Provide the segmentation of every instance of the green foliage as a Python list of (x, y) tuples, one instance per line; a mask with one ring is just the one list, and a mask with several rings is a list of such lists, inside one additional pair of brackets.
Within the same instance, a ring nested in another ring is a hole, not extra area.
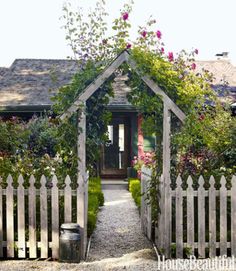
[[(90, 97), (86, 104), (86, 144), (87, 166), (90, 171), (90, 174), (96, 174), (96, 164), (100, 158), (100, 150), (101, 146), (107, 139), (106, 135), (107, 127), (111, 117), (111, 113), (107, 111), (106, 107), (109, 101), (109, 97), (113, 94), (111, 86), (111, 79)], [(55, 113), (59, 114), (63, 113), (85, 88), (88, 85), (92, 82), (101, 71), (104, 66), (96, 64), (93, 61), (89, 60), (85, 65), (83, 69), (79, 70), (73, 79), (71, 84), (63, 87), (60, 89), (58, 94), (53, 98), (54, 102), (53, 108)], [(78, 117), (75, 113), (73, 116), (60, 123), (61, 127), (59, 131), (59, 136), (62, 140), (62, 146), (66, 153), (72, 152), (73, 159), (76, 159), (77, 155), (77, 139), (79, 130), (77, 129)], [(71, 140), (67, 141), (69, 137)]]
[(88, 235), (90, 236), (94, 230), (96, 226), (97, 216), (98, 211), (100, 206), (103, 206), (104, 202), (104, 196), (101, 189), (101, 179), (99, 178), (94, 177), (89, 179), (88, 201)]
[(141, 184), (139, 179), (129, 179), (129, 190), (131, 193), (136, 205), (137, 205), (140, 210), (141, 206)]
[[(157, 202), (158, 194), (157, 190), (158, 178), (162, 171), (162, 140), (163, 134), (162, 127), (163, 107), (161, 98), (152, 92), (143, 82), (140, 75), (147, 75), (184, 111), (187, 116), (185, 123), (180, 127), (176, 117), (172, 117), (172, 173), (175, 177), (179, 172), (183, 175), (193, 174), (197, 175), (222, 174), (231, 175), (236, 173), (236, 119), (231, 116), (229, 111), (219, 103), (214, 92), (211, 88), (212, 76), (208, 71), (195, 72), (195, 61), (196, 49), (189, 53), (182, 51), (173, 57), (173, 52), (164, 53), (164, 44), (159, 34), (157, 35), (156, 21), (150, 18), (144, 26), (139, 26), (137, 39), (133, 43), (130, 39), (131, 25), (129, 19), (131, 15), (133, 2), (129, 5), (125, 4), (118, 18), (114, 20), (112, 28), (114, 35), (108, 36), (106, 20), (105, 1), (97, 1), (94, 9), (89, 12), (86, 20), (82, 9), (75, 13), (70, 5), (64, 7), (64, 14), (66, 38), (74, 53), (74, 58), (78, 60), (78, 71), (69, 84), (61, 88), (55, 97), (53, 111), (57, 115), (62, 114), (94, 80), (119, 52), (128, 49), (131, 57), (137, 64), (134, 70), (125, 63), (119, 68), (123, 73), (128, 74), (131, 93), (128, 98), (143, 117), (143, 130), (146, 136), (156, 134), (156, 160), (154, 166), (156, 176), (153, 176), (150, 190), (152, 203)], [(26, 177), (33, 173), (37, 177), (43, 174), (49, 176), (56, 173), (60, 179), (64, 180), (66, 174), (71, 175), (75, 183), (77, 176), (77, 138), (79, 130), (77, 126), (79, 116), (75, 114), (63, 122), (58, 119), (44, 118), (34, 118), (28, 123), (14, 119), (7, 121), (0, 121), (0, 176), (5, 177), (10, 173), (15, 176), (21, 173)], [(90, 176), (97, 175), (96, 166), (100, 156), (101, 145), (105, 143), (107, 139), (106, 132), (111, 116), (107, 109), (109, 97), (113, 95), (111, 85), (113, 76), (88, 99), (85, 110), (86, 118), (86, 144), (87, 166), (90, 171)], [(91, 232), (95, 224), (98, 205), (103, 203), (103, 197), (96, 184), (90, 181), (89, 226)], [(140, 184), (137, 180), (130, 182), (130, 189), (135, 199), (136, 204), (140, 206)], [(158, 205), (152, 208), (158, 213)], [(80, 113), (85, 105), (81, 104)]]
[(232, 117), (230, 112), (224, 109), (221, 105), (216, 105), (213, 110), (212, 106), (204, 109), (198, 115), (195, 111), (193, 114), (189, 114), (180, 132), (175, 135), (174, 140), (174, 145), (177, 149), (177, 166), (176, 171), (182, 175), (189, 174), (198, 175), (202, 174), (208, 177), (213, 174), (217, 177), (223, 174), (228, 175), (235, 174), (236, 170), (235, 164), (236, 158), (235, 146), (236, 126), (236, 121), (235, 117)]

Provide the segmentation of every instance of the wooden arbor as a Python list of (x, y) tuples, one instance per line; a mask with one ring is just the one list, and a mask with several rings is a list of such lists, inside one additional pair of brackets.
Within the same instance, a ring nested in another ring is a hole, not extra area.
[[(87, 192), (88, 190), (87, 185), (86, 162), (86, 117), (85, 112), (86, 102), (108, 79), (124, 62), (127, 62), (132, 69), (138, 72), (137, 66), (134, 60), (132, 60), (129, 53), (125, 50), (88, 86), (84, 90), (74, 102), (61, 117), (61, 120), (71, 116), (75, 112), (79, 111), (78, 126), (80, 130), (78, 137), (78, 197), (79, 197), (77, 210), (79, 210), (77, 216), (77, 221), (83, 229), (82, 240), (82, 252), (84, 256), (87, 242)], [(140, 77), (152, 91), (161, 97), (164, 104), (163, 125), (163, 181), (164, 189), (163, 189), (165, 204), (164, 203), (165, 208), (164, 213), (165, 237), (164, 248), (168, 250), (167, 246), (169, 246), (171, 238), (171, 228), (170, 221), (171, 212), (169, 200), (170, 198), (170, 142), (171, 120), (171, 111), (177, 116), (179, 120), (183, 122), (185, 118), (185, 114), (181, 110), (159, 86), (147, 76), (140, 75)]]

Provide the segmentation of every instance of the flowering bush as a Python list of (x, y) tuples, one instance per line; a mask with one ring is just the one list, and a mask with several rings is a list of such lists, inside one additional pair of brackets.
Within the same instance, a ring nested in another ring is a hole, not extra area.
[(138, 174), (139, 177), (141, 173), (141, 169), (144, 164), (146, 167), (150, 167), (150, 168), (154, 165), (155, 161), (155, 153), (153, 152), (144, 152), (144, 155), (138, 156), (139, 157), (135, 156), (134, 155), (134, 159), (132, 161), (132, 166), (134, 167)]
[[(113, 22), (112, 28), (114, 35), (108, 36), (108, 26), (105, 19), (107, 15), (105, 8), (105, 1), (99, 1), (95, 8), (88, 17), (88, 21), (84, 20), (83, 13), (70, 12), (69, 8), (65, 6), (66, 20), (65, 27), (70, 44), (76, 58), (83, 63), (91, 61), (98, 67), (103, 68), (124, 49), (128, 49), (131, 56), (137, 64), (136, 70), (132, 71), (125, 64), (120, 69), (129, 76), (129, 84), (132, 90), (129, 100), (139, 111), (143, 116), (143, 129), (147, 135), (156, 134), (157, 142), (157, 153), (153, 159), (157, 160), (159, 174), (162, 169), (162, 127), (163, 105), (159, 97), (151, 92), (136, 73), (137, 69), (141, 74), (150, 76), (187, 115), (187, 119), (181, 129), (177, 120), (173, 121), (172, 148), (172, 169), (175, 174), (184, 172), (197, 174), (226, 167), (231, 169), (231, 173), (235, 171), (233, 164), (236, 159), (234, 149), (234, 136), (229, 127), (235, 127), (235, 118), (230, 117), (230, 112), (217, 102), (216, 94), (211, 87), (213, 75), (206, 70), (196, 73), (196, 67), (195, 56), (199, 54), (199, 50), (195, 47), (189, 53), (184, 50), (178, 53), (171, 51), (166, 51), (162, 31), (159, 27), (157, 21), (151, 17), (145, 25), (139, 26), (136, 40), (131, 40), (130, 35), (132, 12), (132, 0), (130, 5), (125, 4), (120, 13)], [(135, 157), (134, 166), (139, 170), (146, 161), (146, 157)], [(207, 110), (207, 104), (215, 105), (216, 110)], [(96, 77), (91, 75), (89, 83)], [(67, 95), (64, 102), (68, 102)], [(210, 155), (215, 159), (209, 159)]]

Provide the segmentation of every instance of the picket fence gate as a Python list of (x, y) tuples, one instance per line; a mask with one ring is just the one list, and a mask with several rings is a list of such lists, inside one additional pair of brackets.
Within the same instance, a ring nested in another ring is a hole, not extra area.
[[(236, 256), (236, 176), (232, 176), (228, 184), (226, 179), (223, 175), (218, 183), (212, 175), (210, 179), (205, 181), (201, 175), (198, 179), (198, 185), (194, 185), (193, 179), (190, 175), (187, 179), (187, 182), (183, 182), (182, 178), (178, 176), (176, 182), (169, 187), (165, 186), (162, 176), (160, 179), (160, 184), (159, 188), (161, 197), (159, 203), (161, 212), (158, 219), (158, 226), (152, 231), (150, 225), (145, 227), (144, 233), (149, 236), (153, 231), (155, 236), (152, 236), (159, 250), (168, 258), (172, 257), (181, 258), (195, 254), (197, 257), (202, 258), (228, 255), (229, 256)], [(146, 170), (142, 176), (142, 183), (148, 183), (148, 173), (150, 182), (151, 177), (151, 172)], [(170, 189), (170, 198), (164, 198), (164, 189)], [(141, 202), (146, 205), (145, 199), (148, 195), (148, 191), (144, 191)], [(152, 217), (143, 219), (142, 224), (147, 225), (145, 221), (150, 221)], [(166, 237), (167, 233), (171, 235), (170, 242), (167, 242)], [(142, 186), (147, 186), (147, 184), (142, 184)], [(143, 210), (148, 207), (142, 207)]]
[[(46, 258), (51, 257), (58, 260), (59, 254), (59, 228), (62, 223), (76, 222), (76, 218), (75, 209), (78, 213), (77, 198), (79, 195), (78, 188), (72, 190), (71, 185), (71, 180), (69, 176), (65, 177), (64, 188), (59, 190), (57, 177), (54, 175), (48, 186), (45, 175), (40, 178), (40, 188), (35, 188), (35, 177), (31, 176), (28, 183), (28, 188), (24, 187), (24, 180), (21, 175), (18, 177), (17, 186), (13, 185), (13, 179), (10, 174), (6, 181), (6, 189), (0, 185), (0, 257), (9, 258)], [(0, 179), (2, 185), (2, 179)], [(73, 216), (72, 214), (73, 207)]]

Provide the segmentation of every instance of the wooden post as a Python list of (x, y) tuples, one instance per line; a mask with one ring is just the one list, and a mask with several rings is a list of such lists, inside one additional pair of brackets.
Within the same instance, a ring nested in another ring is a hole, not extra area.
[(164, 221), (165, 223), (164, 216), (164, 208), (165, 204), (164, 185), (163, 175), (161, 175), (160, 178), (160, 183), (159, 187), (160, 195), (159, 208), (160, 206), (160, 212), (158, 216), (158, 222), (157, 226), (155, 230), (155, 242), (160, 250), (163, 250), (164, 246), (165, 235), (164, 234), (165, 228)]
[(80, 225), (81, 229), (81, 256), (84, 260), (85, 258), (87, 242), (87, 207), (88, 203), (87, 199), (88, 187), (87, 189), (88, 183), (86, 169), (86, 114), (85, 116), (86, 103), (84, 103), (84, 107), (78, 117), (78, 177), (77, 200), (77, 223)]
[(163, 233), (165, 236), (164, 248), (165, 252), (165, 256), (170, 259), (171, 234), (171, 204), (172, 200), (171, 196), (170, 179), (170, 161), (171, 157), (170, 148), (170, 144), (171, 122), (171, 112), (168, 106), (166, 101), (164, 99), (163, 125), (163, 170), (164, 192), (164, 217), (165, 233)]

